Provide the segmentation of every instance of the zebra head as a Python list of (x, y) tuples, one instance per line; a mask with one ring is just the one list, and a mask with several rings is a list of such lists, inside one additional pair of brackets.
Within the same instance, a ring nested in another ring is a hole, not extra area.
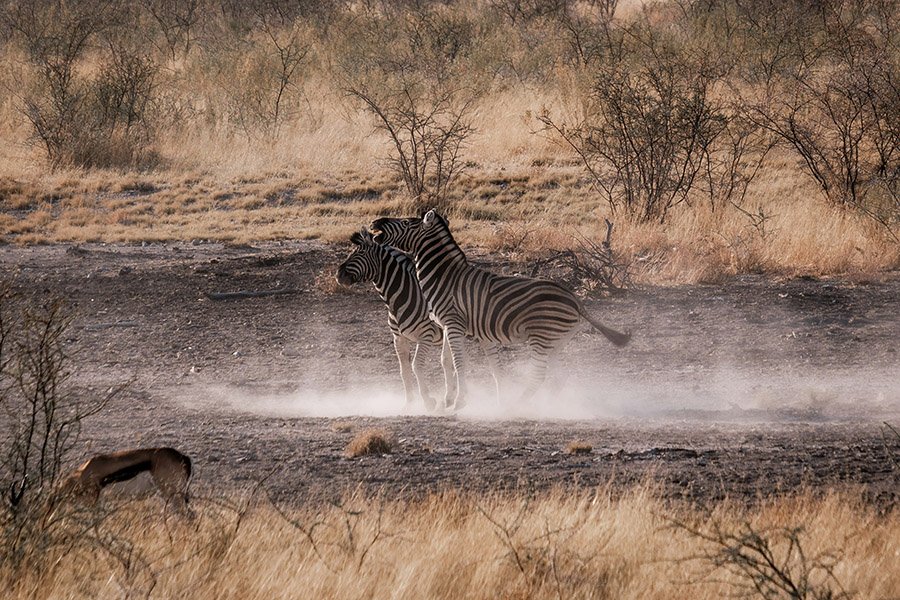
[(371, 233), (363, 229), (351, 235), (350, 241), (356, 246), (349, 256), (338, 268), (336, 278), (339, 284), (347, 286), (364, 281), (374, 281), (378, 275), (382, 263), (381, 256), (383, 249), (380, 244), (375, 242)]
[(420, 218), (381, 218), (374, 220), (370, 227), (374, 235), (374, 241), (381, 244), (389, 245), (406, 253), (415, 254), (431, 240), (443, 233), (449, 234), (449, 225), (445, 218), (432, 208)]

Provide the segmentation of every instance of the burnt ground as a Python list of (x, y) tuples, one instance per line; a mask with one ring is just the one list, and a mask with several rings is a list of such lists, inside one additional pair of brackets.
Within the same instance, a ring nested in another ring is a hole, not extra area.
[[(862, 487), (869, 500), (887, 508), (900, 498), (900, 441), (882, 423), (900, 424), (899, 277), (891, 275), (871, 283), (749, 277), (714, 286), (645, 287), (617, 297), (585, 300), (588, 309), (611, 325), (633, 331), (631, 345), (615, 350), (600, 334), (580, 333), (567, 347), (558, 376), (533, 403), (524, 406), (511, 399), (496, 407), (488, 375), (473, 344), (469, 369), (476, 394), (460, 415), (435, 416), (404, 409), (398, 372), (382, 305), (373, 290), (334, 291), (330, 277), (347, 249), (309, 242), (234, 247), (209, 244), (0, 247), (0, 273), (30, 302), (62, 295), (75, 315), (67, 340), (76, 392), (96, 398), (109, 387), (130, 381), (124, 392), (84, 428), (85, 454), (139, 445), (174, 445), (194, 458), (197, 486), (220, 489), (245, 488), (265, 476), (265, 486), (278, 498), (295, 501), (316, 494), (336, 495), (358, 487), (392, 496), (408, 496), (441, 489), (473, 491), (656, 482), (665, 496), (708, 502), (727, 497), (745, 500), (806, 488)], [(383, 428), (398, 441), (394, 454), (350, 459), (343, 452), (353, 433), (368, 427)], [(277, 289), (291, 293), (233, 300), (211, 300), (208, 293)], [(591, 454), (574, 456), (563, 450), (574, 439), (593, 445)], [(514, 351), (506, 361), (513, 385), (520, 368)], [(433, 358), (430, 372), (433, 389), (441, 388)]]

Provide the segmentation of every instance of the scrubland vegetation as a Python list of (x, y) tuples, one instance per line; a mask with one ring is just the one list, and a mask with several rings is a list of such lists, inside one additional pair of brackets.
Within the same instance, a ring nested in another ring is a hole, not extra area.
[(370, 2), (103, 0), (17, 2), (5, 1), (0, 24), (0, 197), (3, 238), (14, 242), (208, 239), (240, 242), (299, 237), (339, 241), (376, 214), (407, 214), (428, 205), (447, 209), (463, 242), (527, 256), (578, 246), (577, 238), (603, 239), (605, 217), (617, 224), (613, 245), (638, 279), (653, 281), (713, 281), (735, 273), (872, 273), (897, 267), (900, 168), (900, 55), (896, 0), (806, 2), (493, 0), (456, 2)]
[[(447, 210), (462, 242), (530, 260), (570, 248), (611, 261), (604, 218), (614, 222), (612, 272), (644, 282), (708, 282), (739, 273), (873, 275), (900, 265), (900, 3), (894, 0), (760, 1), (505, 0), (361, 2), (197, 0), (5, 0), (0, 10), (0, 240), (5, 242), (209, 240), (236, 242), (290, 238), (341, 239), (376, 215), (402, 215), (430, 205)], [(193, 521), (170, 515), (157, 499), (124, 502), (110, 497), (98, 507), (73, 507), (55, 494), (60, 476), (73, 461), (83, 420), (102, 409), (115, 390), (90, 401), (70, 393), (64, 341), (68, 321), (58, 303), (10, 312), (5, 290), (0, 296), (0, 584), (7, 597), (229, 597), (720, 598), (730, 593), (767, 598), (889, 598), (900, 591), (900, 529), (894, 508), (865, 503), (853, 489), (727, 501), (709, 507), (663, 501), (651, 482), (637, 488), (509, 494), (445, 493), (399, 500), (343, 493), (297, 506), (277, 506), (267, 500), (263, 484), (245, 496), (197, 485)], [(347, 460), (375, 460), (393, 447), (385, 432), (368, 431), (347, 449)], [(587, 442), (573, 441), (567, 453), (590, 454)]]

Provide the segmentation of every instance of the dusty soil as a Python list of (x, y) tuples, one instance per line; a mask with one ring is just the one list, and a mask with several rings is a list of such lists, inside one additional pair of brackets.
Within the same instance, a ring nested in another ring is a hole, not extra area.
[[(727, 497), (751, 501), (778, 492), (862, 485), (869, 500), (887, 508), (900, 499), (900, 442), (881, 422), (900, 424), (900, 310), (900, 277), (888, 275), (873, 283), (742, 278), (723, 285), (639, 289), (618, 297), (586, 299), (589, 310), (613, 326), (630, 329), (635, 336), (628, 348), (614, 349), (600, 334), (580, 333), (567, 348), (557, 377), (533, 403), (524, 406), (509, 397), (498, 407), (491, 396), (491, 383), (474, 346), (469, 370), (477, 393), (460, 415), (426, 416), (422, 408), (405, 409), (384, 309), (373, 290), (335, 291), (331, 275), (348, 249), (311, 242), (232, 247), (209, 244), (0, 247), (0, 273), (30, 302), (62, 295), (73, 306), (74, 318), (67, 344), (73, 360), (73, 384), (81, 394), (100, 395), (107, 387), (131, 381), (125, 392), (85, 428), (86, 453), (140, 445), (174, 445), (194, 457), (198, 488), (244, 488), (266, 476), (264, 485), (277, 498), (295, 501), (316, 494), (337, 495), (358, 487), (391, 495), (417, 495), (434, 489), (495, 490), (657, 482), (664, 496), (708, 502)], [(394, 454), (350, 459), (343, 452), (353, 434), (367, 427), (383, 427), (398, 441)], [(208, 294), (278, 289), (285, 294), (231, 300), (211, 299)], [(591, 454), (573, 456), (564, 449), (574, 439), (593, 445)], [(511, 351), (506, 360), (514, 390), (519, 356)], [(433, 388), (440, 388), (435, 357), (429, 370)], [(497, 262), (492, 267), (513, 272), (516, 266)]]

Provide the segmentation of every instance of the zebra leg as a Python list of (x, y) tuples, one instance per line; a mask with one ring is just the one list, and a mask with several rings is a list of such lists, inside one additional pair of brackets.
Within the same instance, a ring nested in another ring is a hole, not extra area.
[(496, 402), (498, 406), (501, 404), (502, 397), (501, 392), (501, 378), (499, 356), (500, 349), (498, 345), (484, 343), (482, 347), (486, 355), (487, 361), (495, 383), (496, 398)]
[(445, 380), (445, 396), (443, 410), (449, 409), (451, 399), (456, 397), (456, 384), (453, 366), (453, 359), (447, 336), (445, 334), (443, 338), (441, 356), (441, 362)]
[(431, 394), (424, 377), (421, 376), (418, 368), (421, 363), (420, 359), (424, 359), (429, 352), (426, 344), (421, 343), (417, 343), (412, 361), (412, 370), (418, 384), (419, 392), (423, 401), (427, 411), (432, 412), (435, 408), (435, 401)]
[(521, 398), (523, 403), (531, 399), (545, 380), (550, 362), (554, 353), (554, 348), (548, 348), (538, 344), (530, 344), (531, 352), (530, 367), (526, 376), (526, 385)]
[[(530, 338), (528, 343), (530, 350), (530, 367), (522, 397), (523, 401), (530, 400), (546, 380), (549, 372), (551, 377), (551, 383), (556, 383), (559, 376), (559, 365), (563, 349), (579, 330), (574, 328), (554, 341), (543, 341), (539, 338)], [(554, 389), (558, 389), (561, 385), (554, 385)]]
[(393, 338), (395, 349), (400, 365), (401, 377), (404, 385), (406, 401), (407, 408), (413, 404), (415, 395), (414, 376), (410, 359), (411, 349), (411, 345), (409, 340), (402, 336), (394, 334)]
[(445, 339), (447, 340), (452, 358), (455, 377), (451, 378), (456, 382), (456, 392), (453, 406), (454, 410), (458, 410), (465, 406), (465, 398), (467, 394), (467, 388), (465, 378), (465, 328), (457, 323), (451, 323), (445, 326)]

